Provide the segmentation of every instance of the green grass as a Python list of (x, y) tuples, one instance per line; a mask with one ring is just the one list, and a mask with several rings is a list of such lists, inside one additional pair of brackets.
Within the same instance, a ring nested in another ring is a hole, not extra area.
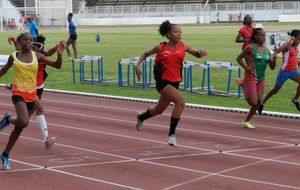
[[(105, 78), (111, 80), (118, 80), (117, 63), (119, 59), (137, 56), (165, 39), (160, 37), (157, 30), (158, 26), (151, 26), (146, 28), (141, 27), (137, 29), (133, 27), (122, 29), (122, 27), (106, 28), (100, 28), (92, 27), (89, 29), (83, 28), (78, 30), (78, 38), (77, 43), (79, 55), (100, 55), (104, 57)], [(236, 66), (236, 56), (241, 52), (241, 45), (234, 42), (238, 30), (240, 26), (236, 24), (229, 25), (219, 24), (214, 24), (210, 25), (202, 25), (202, 28), (193, 26), (182, 26), (183, 37), (183, 41), (196, 49), (204, 49), (208, 52), (208, 56), (204, 59), (197, 59), (187, 54), (185, 59), (195, 61), (202, 62), (206, 60), (225, 61), (233, 62)], [(104, 85), (72, 84), (71, 66), (70, 62), (65, 61), (61, 70), (57, 71), (49, 67), (46, 68), (49, 74), (46, 84), (46, 88), (70, 90), (84, 92), (144, 98), (158, 99), (159, 95), (154, 88), (147, 89), (131, 88), (126, 87), (120, 88), (116, 84), (112, 85)], [(240, 98), (202, 95), (181, 91), (187, 103), (192, 103), (232, 107), (249, 108), (245, 100)], [(297, 87), (296, 82), (288, 81), (277, 95), (271, 98), (265, 107), (266, 110), (293, 113), (297, 113), (291, 102), (291, 98), (293, 97)], [(46, 49), (50, 48), (61, 40), (67, 39), (67, 33), (64, 31), (41, 30), (40, 32), (46, 36)], [(15, 49), (7, 43), (7, 39), (8, 35), (15, 36), (19, 33), (5, 33), (0, 33), (0, 42), (2, 46), (0, 54), (10, 54)], [(214, 71), (213, 84), (216, 88), (226, 89), (226, 72), (222, 71)], [(266, 77), (266, 91), (270, 89), (274, 84), (277, 73), (278, 66), (281, 65), (281, 60), (277, 60), (277, 67), (275, 71), (267, 70)], [(265, 30), (288, 30), (297, 28), (295, 24), (282, 24), (264, 23)], [(0, 79), (0, 83), (6, 83), (11, 81), (12, 75), (11, 71)], [(95, 43), (95, 35), (98, 31), (101, 36), (101, 43)], [(200, 69), (192, 73), (196, 76)], [(51, 59), (55, 59), (54, 55)], [(67, 53), (64, 53), (65, 58)]]

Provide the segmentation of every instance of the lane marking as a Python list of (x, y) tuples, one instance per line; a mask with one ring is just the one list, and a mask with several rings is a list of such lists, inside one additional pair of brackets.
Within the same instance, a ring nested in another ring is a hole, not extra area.
[[(199, 170), (190, 169), (181, 167), (163, 164), (152, 162), (150, 162), (146, 160), (138, 160), (141, 162), (147, 163), (149, 164), (162, 166), (179, 169), (182, 170), (195, 172), (200, 173), (204, 173), (208, 175), (214, 175), (228, 178), (242, 180), (242, 181), (246, 181), (258, 183), (267, 184), (275, 186), (285, 187), (294, 188), (293, 186), (288, 186), (280, 184), (266, 182), (257, 180), (253, 180), (249, 179), (241, 178), (233, 176), (229, 176), (221, 174), (210, 172), (203, 171)], [(60, 146), (78, 149), (83, 150), (85, 150), (89, 152), (98, 152), (100, 151), (95, 151), (93, 150), (76, 147), (71, 146), (62, 144), (57, 144)], [(270, 161), (277, 162), (277, 160), (271, 159), (266, 159), (257, 157), (253, 159), (259, 159), (261, 160), (257, 162)], [(37, 141), (42, 141), (33, 138), (21, 136), (21, 138), (30, 139), (28, 140)], [(44, 167), (42, 166), (37, 165), (33, 164), (29, 164), (32, 166), (38, 167), (41, 169)], [(133, 159), (129, 160), (125, 160), (124, 162), (132, 161)], [(18, 161), (15, 162), (23, 163), (24, 162)], [(64, 166), (55, 166), (58, 167), (66, 167)], [(245, 157), (240, 155), (235, 155), (236, 156), (238, 156)], [(289, 162), (285, 162), (285, 164), (289, 164)], [(115, 155), (118, 156), (119, 158), (119, 155)], [(70, 175), (74, 175), (73, 174), (70, 174)], [(75, 175), (77, 175), (78, 174), (74, 174)], [(5, 134), (8, 135), (10, 134)], [(289, 154), (292, 155), (294, 154)]]
[[(103, 108), (116, 110), (127, 111), (125, 112), (131, 111), (136, 113), (138, 110), (131, 109), (125, 108), (114, 107), (106, 106), (102, 106), (89, 104), (85, 103), (81, 103), (65, 101), (53, 100), (44, 98), (43, 101), (46, 101), (59, 103), (64, 104), (77, 105), (91, 107), (99, 108)], [(197, 117), (187, 116), (183, 114), (181, 117), (182, 118), (193, 119), (197, 120), (210, 121), (216, 122), (233, 124), (241, 126), (241, 122), (236, 122), (221, 120), (204, 118), (202, 117)], [(278, 127), (269, 126), (265, 125), (256, 124), (254, 125), (258, 127), (269, 128), (273, 129), (290, 131), (300, 132), (300, 129), (290, 129)], [(164, 113), (160, 115), (167, 116), (172, 116), (169, 114)], [(3, 103), (3, 105), (13, 106), (11, 104), (7, 104)], [(299, 116), (300, 118), (300, 115)]]
[[(163, 190), (167, 190), (179, 187), (190, 183), (208, 178), (213, 176), (226, 177), (224, 178), (236, 179), (242, 181), (246, 181), (250, 182), (263, 184), (280, 187), (284, 187), (294, 189), (300, 189), (299, 187), (281, 184), (264, 181), (250, 179), (237, 177), (228, 175), (224, 175), (223, 173), (230, 172), (235, 170), (240, 169), (251, 166), (259, 164), (267, 161), (271, 161), (274, 159), (282, 158), (284, 157), (294, 155), (292, 154), (286, 154), (288, 155), (284, 155), (276, 157), (270, 159), (266, 159), (254, 162), (253, 162), (239, 166), (228, 169), (219, 172), (213, 173), (215, 172), (206, 172), (206, 171), (187, 169), (190, 171), (194, 171), (200, 173), (204, 173), (208, 175), (203, 176), (181, 183), (167, 187), (163, 188)], [(154, 163), (156, 164), (162, 166), (174, 168), (178, 168), (176, 167), (165, 164), (162, 164)], [(184, 170), (186, 169), (184, 168), (178, 167), (180, 168)], [(153, 163), (149, 162), (152, 164), (154, 164)]]
[(117, 183), (114, 183), (109, 181), (97, 179), (98, 178), (89, 177), (81, 175), (68, 172), (67, 172), (52, 168), (44, 168), (44, 166), (42, 166), (35, 164), (30, 163), (17, 160), (11, 159), (12, 161), (26, 165), (33, 166), (40, 168), (57, 173), (59, 173), (71, 176), (78, 178), (87, 180), (92, 181), (98, 182), (111, 185), (128, 189), (135, 190), (142, 190), (142, 189), (134, 187), (121, 184)]
[[(262, 142), (273, 143), (285, 145), (289, 145), (293, 143), (286, 143), (275, 141), (260, 139), (256, 139), (248, 137), (244, 137), (226, 134), (220, 133), (212, 132), (197, 130), (182, 128), (178, 128), (178, 130), (186, 131), (191, 132), (202, 133), (216, 135), (228, 137), (241, 139), (252, 140)], [(130, 123), (134, 124), (137, 123), (132, 121), (126, 120), (118, 119), (106, 117), (94, 116), (76, 113), (72, 113), (68, 112), (53, 110), (47, 110), (47, 112), (59, 113), (67, 115), (73, 115), (87, 118), (91, 118), (105, 120), (115, 121), (125, 123)], [(158, 124), (145, 123), (144, 125), (147, 126), (153, 126), (161, 128), (169, 128), (169, 126), (158, 125)], [(12, 106), (10, 104), (6, 104), (4, 105), (8, 105)], [(225, 122), (228, 123), (234, 123), (232, 122)], [(218, 121), (216, 120), (210, 120), (213, 121)], [(296, 130), (299, 132), (300, 132), (300, 130)], [(32, 121), (34, 120), (29, 120)], [(1, 106), (1, 102), (0, 104)]]

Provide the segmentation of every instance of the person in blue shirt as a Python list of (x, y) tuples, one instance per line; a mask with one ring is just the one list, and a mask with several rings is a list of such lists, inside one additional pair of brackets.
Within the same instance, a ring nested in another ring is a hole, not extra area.
[(74, 57), (76, 60), (77, 56), (77, 50), (76, 43), (77, 37), (76, 28), (72, 20), (73, 14), (71, 13), (69, 13), (67, 17), (67, 19), (69, 23), (68, 25), (69, 37), (66, 44), (66, 50), (69, 57), (71, 57), (70, 54), (69, 46), (71, 43), (74, 51)]
[(28, 17), (28, 21), (27, 26), (29, 27), (29, 31), (33, 40), (37, 40), (36, 39), (38, 35), (38, 27), (36, 23), (33, 19), (32, 17)]

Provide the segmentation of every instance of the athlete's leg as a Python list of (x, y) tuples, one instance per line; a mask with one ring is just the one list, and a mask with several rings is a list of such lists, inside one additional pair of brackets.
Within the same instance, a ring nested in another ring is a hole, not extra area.
[(298, 87), (297, 88), (296, 93), (293, 99), (295, 100), (299, 100), (298, 99), (300, 95), (300, 74), (298, 74), (295, 78), (294, 80), (296, 80), (294, 81), (298, 83)]
[(73, 40), (72, 45), (74, 52), (74, 58), (77, 59), (77, 49), (76, 40)]
[(29, 122), (29, 113), (27, 109), (26, 103), (22, 101), (18, 101), (15, 105), (15, 108), (17, 116), (16, 118), (11, 117), (9, 118), (9, 122), (15, 125), (14, 129), (11, 134), (9, 138), (9, 140), (4, 151), (5, 153), (9, 154), (14, 145), (15, 144), (24, 128), (27, 127), (27, 126)]
[(69, 58), (70, 56), (71, 58), (70, 49), (69, 51), (69, 46), (72, 42), (72, 39), (68, 38), (67, 42), (66, 43), (66, 50)]
[(300, 74), (298, 72), (297, 70), (297, 72), (298, 74), (295, 76), (293, 80), (298, 83), (298, 85), (295, 95), (292, 100), (292, 101), (296, 107), (299, 112), (300, 110), (300, 104), (298, 100), (298, 99), (300, 95)]
[(249, 122), (257, 110), (258, 108), (258, 101), (257, 84), (255, 83), (245, 83), (244, 86), (244, 95), (246, 100), (250, 107), (250, 109), (245, 120), (242, 123), (244, 127), (249, 128), (256, 128), (249, 123)]
[(280, 69), (277, 76), (275, 85), (274, 86), (267, 94), (264, 98), (262, 102), (262, 104), (265, 104), (268, 100), (270, 98), (274, 95), (278, 93), (281, 88), (288, 78), (289, 76), (289, 72), (286, 72)]
[(44, 142), (46, 142), (48, 135), (48, 130), (46, 121), (44, 115), (44, 111), (41, 103), (38, 99), (35, 104), (36, 116), (36, 118), (38, 125), (40, 129), (40, 131), (43, 137)]
[(262, 104), (265, 104), (268, 100), (270, 98), (274, 95), (278, 93), (282, 86), (275, 85), (267, 94), (263, 99), (262, 102)]

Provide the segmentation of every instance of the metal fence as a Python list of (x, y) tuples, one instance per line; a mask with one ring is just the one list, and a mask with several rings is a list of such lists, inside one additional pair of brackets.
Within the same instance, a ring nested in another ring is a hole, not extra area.
[(220, 21), (238, 21), (238, 16), (240, 15), (251, 14), (256, 16), (258, 13), (257, 20), (278, 20), (278, 14), (300, 14), (300, 1), (282, 2), (269, 2), (265, 2), (247, 3), (224, 3), (210, 4), (206, 7), (202, 4), (186, 4), (144, 5), (126, 5), (85, 7), (86, 8), (79, 11), (79, 18), (111, 18), (134, 17), (146, 17), (187, 16), (193, 16), (206, 15), (210, 16), (212, 22), (219, 20)]

